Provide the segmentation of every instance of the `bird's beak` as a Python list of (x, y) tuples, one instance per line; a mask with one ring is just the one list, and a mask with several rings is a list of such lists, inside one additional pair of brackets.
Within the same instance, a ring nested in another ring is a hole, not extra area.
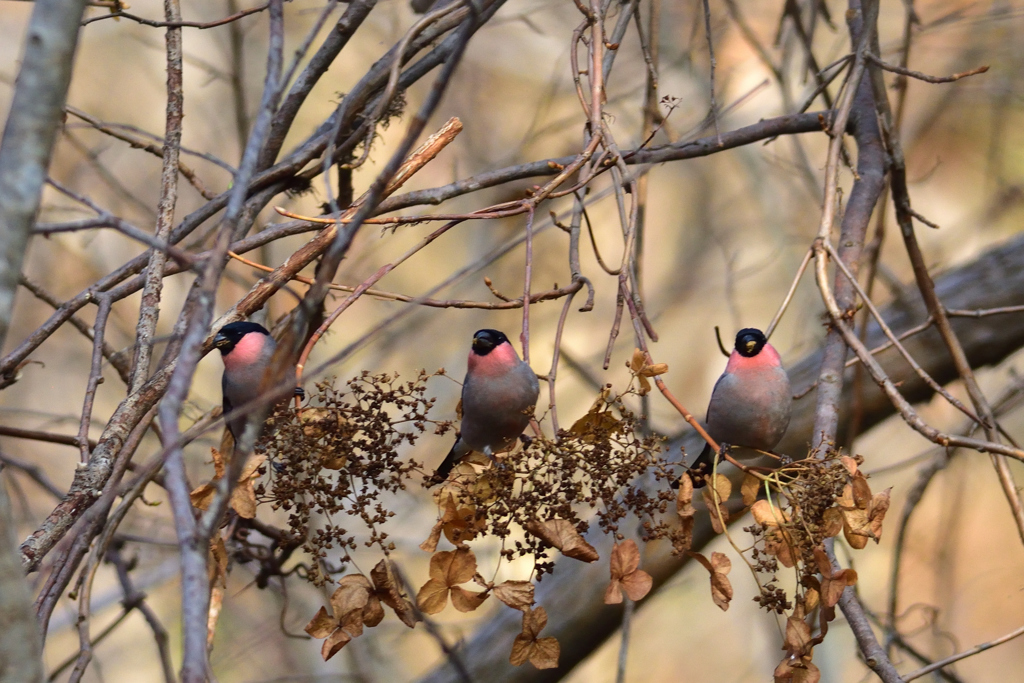
[(218, 333), (213, 340), (213, 344), (215, 348), (220, 348), (230, 343), (228, 337), (222, 334)]
[(746, 351), (749, 353), (753, 352), (757, 345), (756, 341), (751, 340), (746, 342), (745, 345)]
[(481, 345), (482, 341), (479, 337), (474, 337), (472, 341), (471, 346), (473, 349), (478, 349)]

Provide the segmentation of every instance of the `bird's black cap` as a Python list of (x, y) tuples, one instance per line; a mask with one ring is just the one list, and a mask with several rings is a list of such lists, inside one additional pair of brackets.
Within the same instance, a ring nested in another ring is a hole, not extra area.
[(735, 343), (735, 350), (741, 355), (745, 357), (753, 357), (758, 355), (767, 342), (767, 339), (761, 331), (755, 328), (746, 328), (739, 331), (736, 336)]
[(499, 331), (491, 329), (482, 329), (477, 331), (474, 335), (472, 343), (472, 349), (477, 355), (484, 356), (498, 346), (509, 341), (505, 334)]
[(227, 355), (246, 334), (254, 332), (269, 336), (269, 331), (260, 324), (249, 322), (233, 322), (222, 327), (214, 339), (214, 346), (219, 349), (222, 355)]

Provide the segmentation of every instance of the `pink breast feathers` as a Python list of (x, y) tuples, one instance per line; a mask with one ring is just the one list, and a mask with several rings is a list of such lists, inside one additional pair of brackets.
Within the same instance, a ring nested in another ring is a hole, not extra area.
[(268, 336), (262, 334), (250, 332), (242, 337), (233, 348), (223, 359), (226, 368), (230, 369), (250, 367), (259, 360)]
[(517, 354), (511, 344), (504, 342), (483, 357), (471, 351), (468, 358), (468, 370), (475, 376), (492, 376), (504, 374), (515, 367), (519, 361)]
[(781, 360), (778, 354), (770, 344), (766, 344), (756, 356), (752, 357), (746, 357), (733, 350), (731, 354), (726, 368), (726, 372), (732, 374), (734, 373), (743, 374), (750, 372), (772, 368), (781, 367)]

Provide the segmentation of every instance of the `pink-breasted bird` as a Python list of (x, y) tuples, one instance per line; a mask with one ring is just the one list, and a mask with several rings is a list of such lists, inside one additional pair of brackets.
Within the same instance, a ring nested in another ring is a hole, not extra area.
[[(730, 447), (730, 455), (739, 460), (757, 458), (759, 451), (770, 451), (780, 442), (788, 427), (792, 408), (792, 394), (788, 376), (777, 353), (760, 330), (746, 327), (737, 333), (734, 347), (725, 370), (716, 383), (709, 403), (706, 422), (709, 435), (716, 441)], [(710, 445), (705, 445), (703, 451), (691, 466), (691, 473), (706, 474), (710, 472), (713, 454)], [(694, 487), (704, 486), (703, 476), (694, 476)]]
[[(267, 329), (257, 323), (247, 322), (233, 322), (222, 327), (214, 339), (214, 346), (220, 351), (224, 365), (224, 372), (222, 376), (223, 412), (226, 416), (234, 409), (250, 402), (259, 395), (260, 386), (277, 344)], [(241, 414), (227, 419), (227, 426), (237, 444), (241, 436), (248, 416)]]
[(509, 449), (529, 425), (539, 394), (539, 384), (537, 376), (529, 366), (521, 360), (504, 333), (492, 329), (481, 329), (474, 334), (462, 391), (462, 418), (460, 434), (450, 452), (435, 472), (433, 483), (443, 481), (458, 462), (473, 451), (481, 452), (491, 458), (494, 453)]

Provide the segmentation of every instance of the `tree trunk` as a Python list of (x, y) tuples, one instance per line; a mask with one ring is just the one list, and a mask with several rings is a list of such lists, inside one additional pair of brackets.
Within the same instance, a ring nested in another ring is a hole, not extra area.
[[(14, 298), (33, 223), (38, 209), (57, 130), (61, 122), (85, 0), (36, 0), (28, 27), (21, 69), (18, 76), (12, 105), (0, 145), (0, 346), (5, 339), (10, 323)], [(44, 678), (41, 656), (41, 644), (29, 589), (25, 581), (17, 548), (17, 536), (11, 508), (2, 480), (0, 480), (0, 683), (42, 682)]]

